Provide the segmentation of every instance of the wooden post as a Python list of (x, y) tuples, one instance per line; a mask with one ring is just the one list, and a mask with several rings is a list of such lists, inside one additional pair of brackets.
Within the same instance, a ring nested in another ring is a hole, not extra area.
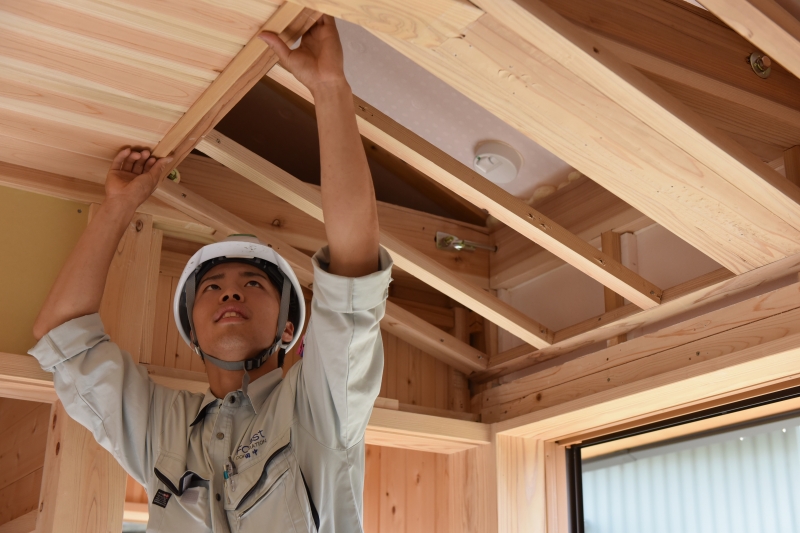
[[(468, 382), (465, 374), (450, 367), (449, 372), (449, 382), (448, 405), (450, 410), (458, 412), (465, 412), (470, 410), (470, 396)], [(462, 307), (454, 307), (454, 326), (452, 334), (455, 338), (469, 345), (469, 328), (468, 317), (469, 313), (467, 309)]]
[(502, 435), (497, 435), (496, 440), (498, 523), (498, 533), (547, 533), (547, 509), (545, 479), (545, 444), (542, 440)]
[[(126, 488), (127, 475), (109, 453), (98, 445), (89, 431), (69, 417), (61, 403), (57, 402), (53, 406), (48, 436), (36, 529), (37, 533), (112, 533), (121, 531)], [(119, 244), (109, 272), (100, 312), (106, 331), (117, 344), (138, 362), (149, 349), (145, 344), (151, 337), (153, 314), (148, 312), (148, 302), (154, 301), (161, 247), (161, 232), (153, 229), (152, 216), (137, 213)], [(97, 208), (94, 204), (90, 212), (90, 218)]]
[(450, 533), (497, 533), (498, 521), (497, 484), (495, 454), (495, 446), (491, 443), (448, 455), (449, 487), (449, 515)]
[[(621, 255), (620, 234), (612, 231), (608, 231), (601, 234), (601, 243), (602, 251), (616, 260), (621, 262)], [(607, 287), (604, 287), (605, 311), (608, 312), (624, 306), (624, 298)], [(622, 334), (612, 338), (607, 341), (607, 346), (614, 346), (627, 340), (627, 334)]]

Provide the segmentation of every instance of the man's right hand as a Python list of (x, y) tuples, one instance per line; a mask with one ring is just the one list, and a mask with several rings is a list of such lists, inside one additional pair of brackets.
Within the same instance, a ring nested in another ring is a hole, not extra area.
[(120, 201), (129, 205), (133, 208), (137, 208), (151, 196), (161, 181), (164, 169), (172, 162), (173, 158), (169, 157), (158, 159), (151, 157), (149, 149), (137, 150), (126, 148), (119, 152), (112, 162), (111, 167), (107, 175), (105, 186), (107, 200)]

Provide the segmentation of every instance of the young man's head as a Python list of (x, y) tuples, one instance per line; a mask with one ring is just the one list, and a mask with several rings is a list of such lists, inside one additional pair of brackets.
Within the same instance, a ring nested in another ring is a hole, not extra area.
[(175, 319), (182, 337), (208, 363), (217, 368), (213, 372), (239, 370), (257, 371), (258, 375), (282, 365), (284, 350), (289, 350), (297, 340), (304, 323), (304, 301), (298, 298), (301, 289), (289, 264), (274, 250), (248, 235), (234, 235), (220, 242), (205, 246), (192, 257), (183, 272), (174, 299)]
[(292, 312), (297, 306), (290, 306), (289, 320), (284, 324), (278, 325), (281, 295), (279, 287), (269, 274), (257, 266), (244, 262), (232, 261), (219, 264), (199, 273), (193, 312), (193, 320), (195, 337), (202, 350), (222, 360), (237, 361), (251, 358), (272, 345), (276, 337), (278, 327), (282, 328), (281, 339), (286, 344), (295, 336)]

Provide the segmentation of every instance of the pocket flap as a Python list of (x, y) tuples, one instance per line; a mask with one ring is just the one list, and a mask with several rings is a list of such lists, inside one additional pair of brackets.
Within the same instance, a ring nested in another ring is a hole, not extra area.
[[(270, 487), (290, 468), (287, 460), (279, 461), (275, 460), (283, 450), (289, 447), (291, 440), (291, 431), (287, 429), (284, 434), (277, 438), (263, 450), (263, 459), (248, 463), (247, 468), (232, 475), (225, 485), (225, 510), (234, 510), (239, 508), (242, 502), (250, 496), (254, 496), (256, 500), (262, 495), (269, 491)], [(259, 483), (262, 478), (266, 478), (264, 483)]]

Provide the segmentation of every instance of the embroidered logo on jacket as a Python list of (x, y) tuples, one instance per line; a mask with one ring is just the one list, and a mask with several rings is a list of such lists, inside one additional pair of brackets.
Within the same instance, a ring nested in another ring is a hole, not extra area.
[(242, 445), (237, 448), (234, 460), (246, 459), (258, 454), (258, 447), (262, 445), (266, 442), (265, 436), (263, 434), (263, 430), (260, 430), (253, 434), (247, 444)]
[(154, 498), (152, 503), (165, 509), (167, 505), (172, 495), (172, 494), (165, 491), (159, 489), (156, 494)]

